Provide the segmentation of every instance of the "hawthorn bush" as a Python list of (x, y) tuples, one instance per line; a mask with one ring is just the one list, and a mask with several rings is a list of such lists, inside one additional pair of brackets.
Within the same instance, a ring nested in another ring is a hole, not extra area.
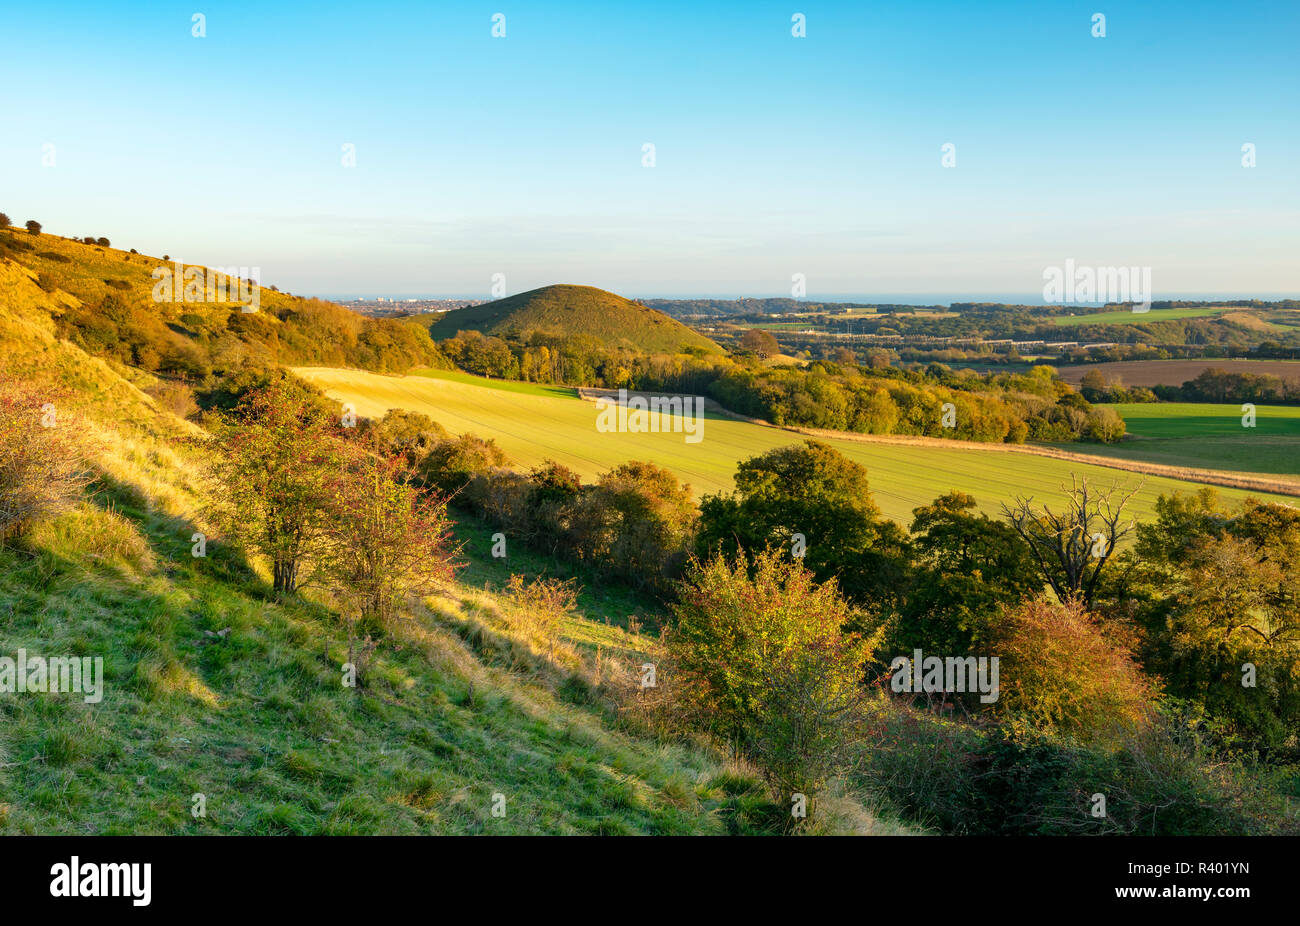
[(795, 792), (812, 795), (850, 762), (861, 733), (864, 671), (876, 641), (842, 629), (855, 617), (833, 580), (817, 585), (810, 570), (770, 549), (748, 558), (742, 551), (733, 561), (718, 555), (704, 563), (693, 560), (674, 609), (677, 621), (666, 637), (677, 703), (702, 726), (726, 738), (758, 765), (775, 799), (787, 802)]
[(323, 549), (330, 480), (338, 464), (342, 445), (334, 422), (312, 398), (296, 389), (291, 381), (279, 379), (245, 393), (231, 412), (220, 417), (213, 442), (216, 453), (214, 473), (222, 489), (210, 514), (221, 530), (247, 551), (265, 556), (271, 562), (274, 591), (280, 594), (293, 594), (298, 588), (304, 565)]
[(66, 421), (61, 419), (49, 393), (41, 393), (25, 383), (0, 375), (0, 545), (24, 535), (39, 520), (67, 509), (78, 498), (90, 479), (82, 444)]
[(345, 445), (340, 465), (325, 483), (327, 503), (322, 523), (323, 547), (320, 559), (320, 573), (343, 605), (345, 617), (365, 633), (382, 632), (412, 597), (433, 593), (452, 579), (457, 565), (445, 496), (427, 493), (409, 480), (409, 473), (401, 459), (384, 455), (366, 442), (358, 441)]

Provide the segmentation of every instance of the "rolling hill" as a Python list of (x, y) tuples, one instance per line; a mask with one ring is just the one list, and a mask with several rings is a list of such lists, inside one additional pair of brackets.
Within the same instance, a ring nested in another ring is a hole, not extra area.
[(391, 319), (369, 319), (331, 302), (295, 296), (251, 281), (259, 268), (225, 268), (233, 273), (223, 274), (220, 268), (158, 258), (45, 233), (33, 236), (21, 231), (0, 229), (0, 261), (27, 274), (34, 286), (10, 293), (11, 301), (21, 298), (29, 305), (41, 304), (58, 337), (80, 346), (89, 354), (165, 377), (195, 382), (211, 375), (251, 365), (290, 362), (356, 366), (395, 373), (436, 362), (437, 350), (423, 329)]
[[(731, 489), (738, 461), (805, 439), (798, 433), (706, 412), (701, 442), (686, 444), (681, 433), (601, 433), (596, 430), (597, 408), (570, 390), (525, 384), (502, 384), (465, 374), (430, 371), (423, 375), (381, 376), (359, 371), (300, 367), (294, 371), (323, 389), (332, 399), (353, 403), (360, 415), (379, 416), (392, 407), (427, 413), (450, 431), (495, 439), (515, 466), (526, 468), (553, 458), (590, 480), (626, 460), (647, 460), (669, 468), (691, 485), (695, 496)], [(1158, 494), (1198, 489), (1196, 482), (1129, 472), (1028, 453), (1012, 452), (998, 444), (941, 446), (931, 443), (889, 443), (829, 437), (821, 439), (869, 470), (871, 492), (885, 515), (904, 525), (910, 522), (912, 510), (955, 488), (970, 493), (984, 512), (996, 516), (1002, 504), (1021, 494), (1031, 494), (1040, 500), (1054, 499), (1075, 472), (1099, 484), (1144, 484), (1133, 502), (1133, 514), (1140, 519), (1151, 518)], [(1294, 497), (1220, 487), (1222, 497), (1235, 503), (1249, 495), (1284, 504), (1295, 503)]]
[(660, 311), (594, 287), (574, 285), (553, 285), (445, 314), (429, 326), (429, 333), (436, 340), (444, 340), (463, 330), (476, 330), (486, 335), (502, 336), (521, 336), (533, 332), (561, 335), (588, 335), (609, 346), (624, 345), (653, 353), (678, 353), (692, 350), (716, 355), (724, 352), (718, 345)]
[[(60, 423), (84, 438), (93, 484), (73, 508), (39, 523), (20, 547), (0, 546), (0, 651), (103, 658), (102, 700), (91, 705), (75, 694), (4, 698), (0, 712), (0, 834), (433, 834), (500, 833), (715, 834), (782, 831), (783, 819), (753, 771), (702, 745), (665, 742), (627, 723), (609, 697), (623, 669), (657, 653), (658, 639), (626, 630), (627, 604), (598, 589), (586, 589), (553, 638), (544, 641), (527, 628), (527, 613), (502, 587), (511, 573), (535, 575), (553, 566), (515, 551), (507, 564), (489, 556), (488, 533), (470, 520), (455, 528), (468, 564), (459, 578), (419, 604), (370, 655), (367, 685), (353, 689), (340, 685), (340, 666), (348, 657), (348, 634), (328, 597), (275, 598), (264, 565), (239, 557), (205, 519), (213, 489), (205, 477), (204, 430), (153, 397), (161, 379), (110, 354), (94, 357), (60, 330), (59, 318), (95, 300), (94, 281), (126, 279), (142, 284), (155, 260), (42, 235), (37, 244), (39, 270), (0, 255), (0, 374), (52, 397)], [(825, 819), (829, 832), (900, 832), (845, 796)], [(209, 533), (207, 557), (191, 555), (194, 531)], [(290, 298), (268, 293), (264, 307), (296, 306)], [(197, 311), (225, 317), (227, 306), (200, 306)], [(505, 816), (493, 812), (497, 794), (505, 797)], [(196, 795), (204, 798), (205, 814), (193, 813)]]

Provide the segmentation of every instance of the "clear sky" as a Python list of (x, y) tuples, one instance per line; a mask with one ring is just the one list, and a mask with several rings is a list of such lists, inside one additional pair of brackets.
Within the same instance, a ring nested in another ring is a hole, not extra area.
[[(1155, 296), (1300, 294), (1300, 2), (1098, 2), (678, 3), (424, 3), (41, 2), (0, 1), (0, 50), (6, 67), (0, 102), (0, 208), (18, 222), (37, 217), (51, 233), (108, 235), (115, 245), (199, 263), (261, 267), (263, 281), (300, 294), (486, 296), (497, 272), (511, 293), (554, 282), (587, 283), (631, 295), (790, 295), (792, 273), (805, 274), (808, 298), (923, 295), (961, 299), (1041, 293), (1043, 268), (1059, 264), (1151, 266)], [(1093, 12), (1106, 14), (1106, 38), (1091, 36)], [(206, 38), (192, 37), (192, 13), (206, 15)], [(793, 13), (806, 16), (806, 38), (791, 36)], [(1242, 167), (1244, 143), (1256, 145), (1256, 167)], [(956, 167), (942, 167), (943, 144), (955, 145)], [(496, 12), (505, 13), (506, 37), (491, 36)], [(343, 144), (355, 145), (356, 167), (343, 167)], [(643, 166), (643, 144), (655, 145), (655, 167)]]

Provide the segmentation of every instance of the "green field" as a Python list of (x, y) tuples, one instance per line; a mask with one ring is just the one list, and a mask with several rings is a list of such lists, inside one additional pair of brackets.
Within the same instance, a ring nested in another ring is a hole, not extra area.
[(1206, 308), (1182, 308), (1153, 310), (1143, 313), (1126, 310), (1106, 311), (1083, 315), (1060, 315), (1051, 317), (1056, 325), (1111, 324), (1123, 324), (1206, 317), (1222, 314), (1232, 310), (1228, 307), (1208, 307)]
[[(790, 432), (720, 417), (705, 417), (702, 442), (687, 445), (681, 433), (600, 433), (595, 426), (597, 411), (593, 403), (547, 392), (548, 387), (525, 386), (522, 391), (505, 391), (473, 377), (439, 372), (400, 377), (326, 368), (300, 368), (295, 371), (319, 386), (336, 399), (353, 403), (361, 416), (377, 416), (396, 406), (428, 414), (454, 433), (468, 432), (495, 439), (517, 467), (528, 467), (549, 458), (557, 460), (590, 479), (627, 460), (649, 460), (671, 468), (692, 486), (696, 496), (731, 488), (736, 462), (777, 447), (802, 439)], [(1022, 492), (1050, 500), (1073, 471), (1107, 485), (1115, 481), (1132, 485), (1144, 478), (1132, 473), (1024, 454), (956, 448), (910, 447), (837, 440), (826, 441), (869, 469), (873, 495), (886, 515), (902, 523), (910, 522), (911, 510), (956, 487), (973, 495), (984, 511), (994, 515), (1001, 503)], [(1195, 484), (1170, 479), (1147, 477), (1133, 509), (1139, 517), (1148, 517), (1158, 494), (1193, 489)], [(1242, 499), (1248, 492), (1221, 488), (1226, 499)], [(1291, 503), (1295, 500), (1273, 495), (1273, 500)]]
[(1145, 403), (1111, 405), (1125, 420), (1131, 438), (1119, 444), (1090, 447), (1089, 452), (1122, 458), (1161, 464), (1295, 477), (1300, 474), (1300, 407), (1282, 406), (1257, 406), (1255, 428), (1243, 428), (1241, 406), (1237, 404)]

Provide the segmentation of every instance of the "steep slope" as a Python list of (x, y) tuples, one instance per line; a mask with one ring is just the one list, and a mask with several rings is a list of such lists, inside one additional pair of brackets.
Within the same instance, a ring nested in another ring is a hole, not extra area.
[(499, 336), (519, 336), (534, 332), (556, 335), (588, 335), (609, 346), (623, 345), (653, 353), (676, 353), (692, 350), (708, 353), (722, 353), (720, 347), (662, 312), (596, 287), (573, 285), (552, 285), (491, 302), (447, 313), (430, 326), (430, 334), (436, 340), (447, 339), (462, 330), (477, 330), (485, 334)]
[[(556, 635), (542, 640), (512, 598), (496, 592), (511, 571), (534, 575), (546, 566), (513, 552), (508, 567), (490, 559), (486, 533), (471, 523), (457, 528), (471, 565), (462, 578), (418, 606), (364, 660), (363, 687), (344, 687), (340, 665), (350, 658), (345, 629), (326, 599), (274, 600), (262, 565), (241, 560), (207, 528), (202, 429), (160, 406), (148, 393), (158, 382), (150, 373), (94, 357), (56, 334), (55, 316), (81, 304), (77, 296), (38, 285), (36, 273), (0, 257), (0, 351), (5, 375), (49, 392), (59, 410), (59, 422), (84, 435), (97, 480), (78, 507), (39, 525), (20, 549), (0, 548), (0, 655), (102, 657), (103, 700), (88, 704), (80, 694), (6, 694), (0, 703), (0, 833), (680, 833), (779, 831), (784, 812), (767, 800), (755, 776), (702, 747), (663, 742), (647, 734), (619, 708), (634, 667), (656, 656), (658, 642), (608, 623), (611, 603), (587, 593)], [(883, 827), (850, 801), (830, 802), (826, 825), (841, 831), (874, 832)], [(210, 533), (206, 558), (190, 555), (194, 531)]]
[(26, 269), (43, 292), (60, 295), (44, 307), (54, 321), (57, 333), (97, 356), (109, 357), (135, 368), (192, 381), (253, 363), (312, 362), (393, 372), (436, 363), (436, 350), (424, 330), (389, 319), (368, 319), (331, 302), (294, 296), (255, 284), (256, 268), (223, 268), (176, 262), (47, 234), (32, 236), (20, 231), (0, 229), (0, 256)]

